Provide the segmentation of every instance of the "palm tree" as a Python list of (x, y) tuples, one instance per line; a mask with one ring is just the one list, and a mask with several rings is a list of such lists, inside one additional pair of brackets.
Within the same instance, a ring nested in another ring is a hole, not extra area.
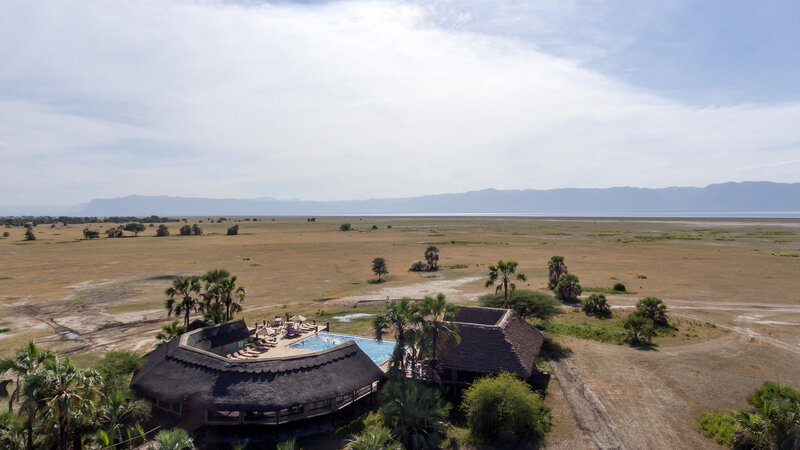
[(20, 423), (15, 415), (10, 411), (0, 414), (0, 448), (11, 450), (21, 450), (25, 448), (26, 437), (27, 433), (24, 425)]
[(347, 448), (351, 450), (401, 450), (400, 445), (394, 441), (388, 428), (379, 425), (365, 429), (359, 434), (351, 436), (347, 443)]
[(567, 267), (564, 262), (564, 256), (552, 256), (548, 263), (548, 275), (549, 279), (548, 288), (552, 290), (555, 288), (561, 275), (566, 274), (567, 272)]
[(431, 355), (428, 361), (428, 365), (431, 377), (438, 382), (440, 381), (439, 376), (439, 366), (438, 357), (445, 352), (447, 343), (451, 341), (457, 344), (460, 342), (459, 328), (454, 321), (458, 310), (456, 306), (447, 302), (444, 294), (440, 293), (435, 297), (426, 296), (420, 303), (419, 308), (420, 314), (425, 320), (423, 327), (429, 339)]
[(26, 346), (16, 349), (14, 355), (0, 360), (0, 375), (9, 372), (15, 377), (14, 389), (11, 394), (7, 394), (7, 386), (11, 380), (3, 380), (0, 384), (0, 398), (4, 398), (7, 395), (9, 399), (8, 407), (9, 411), (13, 411), (14, 402), (20, 401), (19, 400), (22, 389), (23, 381), (37, 370), (46, 360), (55, 358), (55, 354), (51, 351), (46, 349), (42, 350), (36, 345), (35, 340), (31, 340)]
[(156, 339), (162, 342), (167, 342), (177, 337), (186, 332), (186, 327), (178, 325), (178, 321), (176, 320), (171, 323), (163, 326), (161, 331), (156, 334)]
[(45, 410), (45, 418), (55, 425), (58, 435), (58, 449), (67, 450), (68, 446), (67, 440), (70, 429), (70, 420), (73, 414), (77, 410), (86, 402), (90, 402), (98, 396), (99, 388), (102, 382), (102, 377), (93, 369), (80, 370), (69, 358), (63, 360), (47, 359), (42, 367), (28, 378), (24, 388), (24, 394), (26, 398), (42, 406)]
[(494, 293), (498, 293), (502, 288), (504, 292), (504, 300), (508, 300), (508, 288), (511, 287), (512, 292), (516, 289), (516, 285), (512, 281), (512, 276), (516, 279), (522, 281), (527, 281), (526, 275), (522, 273), (516, 273), (518, 263), (514, 261), (503, 262), (503, 260), (499, 260), (496, 265), (491, 265), (489, 268), (488, 279), (486, 282), (485, 286), (489, 287), (499, 280), (500, 281)]
[(555, 295), (559, 300), (566, 301), (577, 301), (578, 297), (582, 292), (582, 288), (579, 283), (579, 278), (573, 274), (567, 273), (562, 275), (561, 275), (555, 288)]
[(231, 277), (231, 275), (227, 270), (221, 269), (215, 269), (209, 271), (201, 277), (204, 284), (203, 298), (206, 306), (207, 311), (211, 309), (212, 304), (219, 304), (220, 300), (217, 287), (221, 280)]
[(171, 430), (162, 430), (156, 435), (154, 439), (158, 446), (158, 450), (177, 450), (194, 449), (194, 443), (187, 431), (180, 428), (175, 428)]
[(429, 448), (439, 448), (445, 433), (446, 422), (448, 417), (448, 408), (443, 400), (439, 390), (431, 387), (427, 387), (414, 380), (400, 379), (386, 383), (383, 389), (383, 399), (381, 411), (385, 424), (392, 428), (392, 435), (406, 449)]
[(425, 258), (428, 264), (428, 270), (431, 271), (438, 271), (439, 251), (437, 247), (430, 245), (426, 250), (424, 254), (424, 258)]
[(150, 405), (146, 400), (131, 399), (124, 392), (116, 391), (107, 398), (105, 403), (97, 409), (97, 421), (102, 427), (102, 431), (107, 437), (107, 442), (103, 445), (108, 446), (120, 443), (124, 437), (123, 431), (131, 431), (135, 429), (136, 422), (148, 418), (150, 414)]
[(374, 326), (375, 338), (380, 342), (389, 330), (394, 330), (394, 337), (397, 343), (391, 359), (391, 368), (405, 374), (406, 368), (405, 360), (406, 348), (406, 342), (405, 335), (410, 328), (420, 323), (420, 316), (416, 307), (412, 302), (410, 298), (406, 297), (398, 301), (392, 301), (387, 304), (385, 311), (375, 316), (374, 321)]
[(668, 320), (666, 312), (667, 311), (667, 307), (662, 300), (652, 296), (650, 297), (646, 297), (640, 300), (637, 304), (637, 309), (643, 315), (654, 322), (657, 325), (668, 326)]
[(173, 285), (164, 292), (169, 297), (165, 302), (165, 307), (168, 311), (168, 316), (183, 314), (185, 317), (184, 326), (188, 328), (190, 314), (193, 309), (196, 313), (198, 309), (202, 309), (202, 305), (198, 298), (194, 296), (200, 292), (200, 279), (197, 277), (176, 277), (173, 281)]
[(241, 303), (244, 302), (246, 292), (244, 287), (236, 285), (237, 277), (235, 276), (230, 276), (219, 281), (217, 285), (217, 291), (222, 304), (225, 305), (225, 320), (232, 320), (234, 314), (242, 311)]

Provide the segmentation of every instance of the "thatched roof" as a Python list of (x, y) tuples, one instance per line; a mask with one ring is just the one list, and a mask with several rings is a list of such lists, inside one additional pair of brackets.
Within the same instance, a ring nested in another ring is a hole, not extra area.
[(460, 306), (455, 320), (460, 330), (461, 341), (459, 345), (449, 344), (446, 352), (440, 359), (441, 365), (446, 368), (485, 373), (511, 372), (525, 378), (531, 375), (543, 341), (543, 335), (512, 310), (492, 308)]
[(319, 352), (289, 357), (252, 360), (231, 360), (206, 351), (203, 347), (214, 347), (235, 341), (248, 331), (242, 319), (187, 333), (161, 346), (145, 356), (145, 366), (134, 374), (131, 385), (135, 391), (147, 397), (174, 404), (188, 397), (194, 409), (213, 411), (273, 411), (347, 394), (383, 378), (383, 372), (353, 341)]

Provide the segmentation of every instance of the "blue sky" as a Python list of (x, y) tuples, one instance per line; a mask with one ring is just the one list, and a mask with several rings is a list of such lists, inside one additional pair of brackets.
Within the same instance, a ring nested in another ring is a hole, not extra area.
[(322, 200), (416, 195), (490, 188), (507, 189), (576, 187), (704, 185), (724, 181), (762, 180), (796, 182), (800, 171), (800, 2), (643, 1), (384, 1), (231, 2), (198, 0), (40, 1), (9, 0), (0, 7), (0, 178), (1, 204), (67, 204), (132, 194), (222, 197), (272, 197)]

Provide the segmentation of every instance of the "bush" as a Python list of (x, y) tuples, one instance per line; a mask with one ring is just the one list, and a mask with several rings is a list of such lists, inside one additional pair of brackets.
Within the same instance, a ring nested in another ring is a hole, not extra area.
[(582, 311), (588, 316), (594, 316), (600, 318), (606, 318), (611, 317), (612, 313), (610, 307), (604, 294), (592, 294), (582, 302)]
[(109, 238), (118, 238), (123, 236), (123, 231), (122, 227), (112, 227), (105, 231)]
[(413, 262), (412, 263), (410, 267), (408, 271), (419, 272), (427, 271), (427, 265), (423, 262), (418, 260)]
[(10, 233), (8, 231), (4, 231), (6, 232), (3, 232), (3, 238), (6, 238), (10, 236)]
[(343, 223), (345, 224), (341, 224), (339, 228), (339, 231), (350, 231), (351, 229), (351, 224), (347, 223)]
[(227, 235), (238, 235), (239, 227), (239, 225), (237, 224), (227, 229)]
[(566, 273), (561, 275), (555, 288), (555, 294), (558, 299), (562, 301), (577, 301), (578, 297), (582, 292), (578, 277), (574, 274)]
[(127, 391), (130, 383), (132, 374), (143, 366), (144, 362), (143, 358), (134, 351), (113, 351), (107, 352), (101, 360), (96, 363), (94, 367), (103, 377), (104, 384), (103, 389), (106, 394), (117, 391)]
[(626, 286), (622, 283), (618, 282), (614, 284), (612, 290), (618, 292), (625, 292), (627, 291)]
[(197, 224), (193, 224), (191, 228), (191, 234), (194, 235), (198, 236), (203, 234), (203, 229)]
[(520, 289), (512, 292), (507, 300), (504, 299), (502, 294), (489, 294), (479, 297), (479, 301), (482, 306), (501, 308), (507, 307), (512, 309), (524, 318), (536, 318), (544, 320), (548, 320), (554, 316), (561, 313), (560, 304), (553, 296), (544, 293)]
[(373, 230), (377, 230), (378, 229), (377, 225), (372, 225), (371, 229)]
[(503, 373), (495, 377), (487, 377), (477, 380), (467, 389), (461, 406), (466, 415), (471, 438), (481, 443), (511, 447), (521, 444), (542, 439), (551, 428), (552, 418), (549, 409), (538, 394), (534, 392), (526, 383), (507, 373)]
[(87, 240), (99, 238), (100, 232), (95, 230), (91, 230), (88, 228), (84, 228), (83, 233), (84, 239), (88, 239)]
[(707, 413), (702, 414), (699, 420), (699, 424), (702, 431), (705, 435), (713, 439), (720, 444), (725, 445), (729, 447), (733, 447), (735, 420), (731, 415), (717, 412)]
[(163, 224), (160, 224), (156, 231), (156, 236), (159, 237), (165, 237), (170, 235), (169, 231), (167, 226)]
[(637, 302), (637, 312), (653, 322), (656, 326), (668, 326), (668, 319), (666, 313), (667, 308), (661, 299), (654, 297), (646, 297)]
[(185, 236), (190, 236), (192, 232), (192, 227), (187, 224), (186, 224), (182, 226), (181, 227), (179, 231), (180, 235)]
[(24, 236), (24, 240), (27, 241), (31, 241), (36, 240), (36, 237), (32, 230), (33, 229), (29, 227), (26, 231)]

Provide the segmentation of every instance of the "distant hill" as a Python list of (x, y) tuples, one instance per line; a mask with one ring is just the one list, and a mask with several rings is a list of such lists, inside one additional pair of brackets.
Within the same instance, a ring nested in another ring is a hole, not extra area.
[(86, 216), (159, 215), (182, 216), (229, 215), (305, 215), (436, 214), (493, 214), (592, 215), (679, 215), (683, 213), (691, 215), (751, 214), (761, 212), (800, 212), (800, 183), (745, 182), (713, 184), (703, 188), (673, 187), (656, 189), (621, 187), (599, 189), (499, 190), (491, 189), (453, 194), (428, 195), (419, 197), (320, 202), (266, 198), (252, 199), (219, 199), (158, 196), (131, 196), (120, 198), (91, 200), (77, 215)]

